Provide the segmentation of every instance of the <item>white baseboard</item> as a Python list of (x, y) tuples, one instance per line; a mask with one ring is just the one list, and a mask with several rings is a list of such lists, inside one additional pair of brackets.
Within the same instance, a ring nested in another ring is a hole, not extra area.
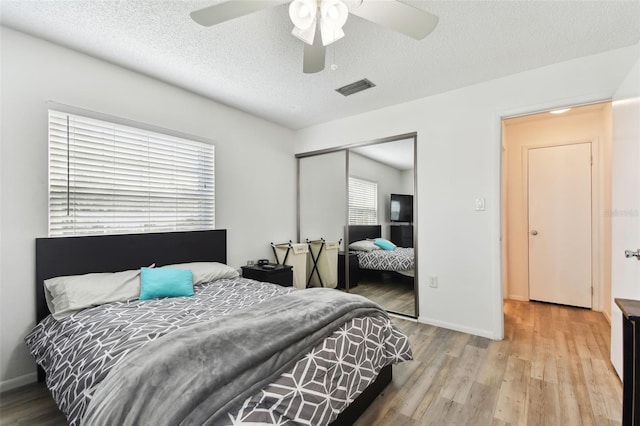
[(412, 322), (417, 322), (417, 319), (412, 317), (408, 317), (404, 315), (398, 314), (396, 314), (392, 312), (387, 312), (387, 315), (392, 318), (396, 318)]
[(461, 326), (457, 324), (449, 323), (431, 319), (420, 316), (417, 322), (421, 323), (435, 326), (448, 329), (478, 336), (488, 338), (494, 340), (501, 340), (488, 330), (484, 330)]
[(0, 392), (2, 392), (17, 388), (37, 381), (37, 373), (34, 372), (21, 376), (11, 379), (0, 381)]
[(612, 321), (609, 313), (603, 310), (601, 312), (611, 327), (611, 325)]

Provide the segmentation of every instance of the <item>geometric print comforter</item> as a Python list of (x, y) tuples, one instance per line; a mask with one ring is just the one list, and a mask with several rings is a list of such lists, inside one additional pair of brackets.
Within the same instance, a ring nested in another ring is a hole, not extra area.
[(398, 247), (391, 251), (385, 250), (359, 251), (358, 254), (359, 267), (362, 269), (380, 270), (389, 271), (406, 271), (415, 269), (414, 254), (414, 248), (408, 248)]
[[(297, 290), (238, 277), (233, 279), (225, 279), (197, 286), (193, 297), (159, 299), (111, 303), (85, 310), (58, 322), (50, 316), (39, 323), (25, 339), (26, 343), (37, 362), (45, 371), (47, 384), (55, 401), (72, 426), (81, 425), (84, 413), (94, 393), (111, 369), (129, 354), (146, 343), (180, 328), (228, 314), (239, 309), (249, 308), (256, 303)], [(413, 358), (408, 340), (386, 317), (374, 316), (353, 319), (344, 324), (299, 360), (293, 367), (256, 394), (246, 399), (239, 409), (227, 415), (221, 424), (296, 424), (319, 425), (328, 424), (370, 384), (384, 366)]]

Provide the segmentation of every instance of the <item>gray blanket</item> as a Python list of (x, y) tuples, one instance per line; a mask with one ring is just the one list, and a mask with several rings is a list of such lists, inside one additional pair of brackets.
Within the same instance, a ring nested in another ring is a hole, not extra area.
[(288, 367), (346, 321), (356, 317), (370, 314), (387, 316), (383, 310), (365, 298), (329, 289), (318, 288), (295, 292), (274, 298), (246, 310), (173, 332), (143, 346), (114, 368), (98, 388), (87, 410), (83, 423), (87, 425), (103, 425), (107, 424), (130, 425), (148, 424), (161, 425), (212, 425), (224, 414), (282, 374)]

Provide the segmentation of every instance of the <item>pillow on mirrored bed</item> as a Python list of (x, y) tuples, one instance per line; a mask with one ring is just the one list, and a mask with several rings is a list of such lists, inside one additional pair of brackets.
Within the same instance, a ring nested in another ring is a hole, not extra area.
[(380, 248), (374, 242), (374, 240), (360, 240), (362, 241), (357, 241), (352, 243), (348, 246), (350, 250), (357, 251), (367, 251), (379, 250)]

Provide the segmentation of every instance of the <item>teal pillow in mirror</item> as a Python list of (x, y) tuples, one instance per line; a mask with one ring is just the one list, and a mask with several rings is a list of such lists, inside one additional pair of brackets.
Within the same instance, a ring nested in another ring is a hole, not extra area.
[(397, 246), (391, 242), (385, 239), (379, 238), (377, 238), (374, 242), (374, 244), (381, 248), (381, 249), (389, 251), (394, 251)]
[(193, 283), (193, 276), (191, 270), (183, 270), (175, 268), (159, 267), (161, 268), (149, 268), (143, 267), (140, 274), (141, 287), (139, 300), (145, 300), (163, 297), (171, 297), (194, 296)]

